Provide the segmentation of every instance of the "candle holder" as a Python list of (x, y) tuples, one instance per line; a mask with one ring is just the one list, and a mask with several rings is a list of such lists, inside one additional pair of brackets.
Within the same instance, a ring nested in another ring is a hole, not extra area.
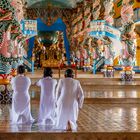
[(121, 71), (120, 75), (121, 73), (121, 80), (124, 81), (129, 81), (129, 82), (134, 80), (134, 75), (135, 73), (132, 69), (132, 67), (125, 67), (124, 66), (123, 71)]
[(105, 65), (103, 72), (103, 76), (106, 77), (110, 77), (110, 78), (114, 77), (114, 70), (113, 66), (108, 66), (110, 65), (106, 66)]

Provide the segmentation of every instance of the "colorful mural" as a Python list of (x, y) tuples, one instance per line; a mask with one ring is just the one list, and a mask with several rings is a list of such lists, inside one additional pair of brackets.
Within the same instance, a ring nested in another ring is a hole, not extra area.
[[(115, 53), (113, 49), (113, 45), (111, 39), (108, 38), (110, 37), (105, 37), (104, 40), (105, 40), (104, 43), (104, 49), (105, 47), (104, 51), (105, 55), (104, 53), (105, 59), (105, 65), (113, 65), (114, 55)], [(105, 20), (107, 24), (112, 25), (113, 25), (114, 21), (113, 17), (114, 13), (113, 8), (114, 5), (112, 0), (105, 0), (104, 3), (103, 2), (105, 8), (104, 19)]]

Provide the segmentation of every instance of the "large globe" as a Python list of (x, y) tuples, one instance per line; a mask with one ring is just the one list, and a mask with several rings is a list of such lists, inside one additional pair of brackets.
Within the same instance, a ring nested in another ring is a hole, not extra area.
[(38, 34), (39, 39), (41, 43), (43, 43), (44, 46), (47, 47), (51, 45), (56, 43), (58, 41), (58, 37), (56, 32), (54, 31), (47, 32), (49, 31), (45, 32), (47, 31), (39, 31)]

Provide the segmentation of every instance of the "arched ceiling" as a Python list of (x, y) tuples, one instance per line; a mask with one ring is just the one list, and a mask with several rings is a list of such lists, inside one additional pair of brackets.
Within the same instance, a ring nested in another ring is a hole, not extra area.
[(27, 8), (44, 8), (48, 6), (58, 7), (61, 8), (72, 8), (76, 7), (76, 5), (77, 3), (83, 1), (81, 0), (26, 0), (27, 4)]

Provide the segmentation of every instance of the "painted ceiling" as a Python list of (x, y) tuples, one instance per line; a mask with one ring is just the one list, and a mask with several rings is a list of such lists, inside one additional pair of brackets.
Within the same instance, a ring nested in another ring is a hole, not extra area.
[(44, 8), (48, 6), (50, 6), (62, 8), (72, 8), (76, 7), (76, 5), (77, 3), (83, 1), (81, 0), (25, 0), (27, 3), (27, 7), (30, 8)]

